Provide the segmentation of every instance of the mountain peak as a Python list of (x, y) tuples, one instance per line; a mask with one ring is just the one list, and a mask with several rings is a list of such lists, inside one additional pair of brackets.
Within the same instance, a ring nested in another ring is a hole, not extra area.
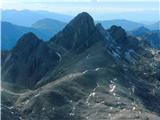
[[(61, 46), (68, 50), (71, 50), (75, 52), (79, 53), (90, 47), (93, 44), (100, 38), (98, 38), (99, 34), (98, 31), (94, 23), (94, 21), (92, 17), (87, 13), (85, 12), (83, 12), (79, 14), (72, 20), (70, 22), (64, 29), (51, 39), (51, 43), (52, 42)], [(95, 35), (96, 33), (96, 37)], [(94, 35), (94, 39), (93, 37)]]
[(92, 19), (92, 18), (89, 13), (85, 12), (81, 12), (83, 13), (79, 13), (76, 18), (84, 18), (82, 19), (87, 18)]
[(29, 32), (25, 34), (23, 35), (29, 35), (36, 36), (33, 32)]
[(76, 26), (78, 29), (78, 27), (82, 28), (83, 27), (88, 29), (93, 30), (93, 28), (95, 25), (94, 26), (94, 21), (92, 17), (86, 12), (83, 12), (79, 14), (69, 23), (69, 25), (74, 26)]
[(108, 31), (111, 35), (116, 41), (117, 43), (124, 44), (128, 41), (127, 39), (127, 35), (125, 30), (121, 27), (119, 26), (114, 25), (109, 29), (108, 30)]
[(29, 33), (24, 34), (18, 41), (17, 45), (22, 44), (27, 45), (25, 44), (35, 45), (39, 43), (40, 41), (38, 37), (33, 33), (31, 32), (27, 32)]
[(130, 32), (135, 36), (143, 36), (145, 34), (150, 32), (151, 31), (147, 28), (143, 26), (139, 27), (135, 29), (132, 31)]
[(112, 27), (108, 30), (111, 32), (116, 31), (120, 31), (124, 33), (125, 33), (125, 30), (120, 26), (112, 25), (114, 26), (110, 26)]
[(26, 52), (27, 50), (27, 52), (31, 50), (36, 48), (39, 44), (41, 41), (40, 39), (39, 41), (39, 39), (36, 35), (31, 32), (25, 34), (18, 40), (17, 45), (12, 49), (16, 52), (17, 50), (18, 54), (20, 52)]
[(151, 31), (147, 28), (143, 26), (140, 27), (135, 30), (145, 32), (149, 32)]

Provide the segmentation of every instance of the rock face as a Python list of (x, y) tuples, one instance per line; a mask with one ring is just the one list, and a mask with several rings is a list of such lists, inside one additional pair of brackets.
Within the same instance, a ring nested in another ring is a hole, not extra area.
[(160, 48), (160, 31), (158, 30), (152, 31), (144, 27), (141, 27), (131, 32), (130, 34), (137, 37), (149, 45), (150, 47), (158, 49)]
[[(17, 117), (21, 117), (22, 120), (108, 120), (112, 119), (117, 120), (123, 119), (152, 120), (156, 120), (160, 119), (160, 97), (159, 87), (160, 83), (159, 80), (160, 62), (159, 51), (144, 45), (139, 40), (132, 36), (128, 36), (123, 28), (116, 26), (112, 26), (110, 29), (106, 30), (99, 24), (94, 26), (94, 21), (88, 13), (81, 13), (76, 17), (60, 32), (48, 42), (43, 42), (37, 38), (34, 34), (30, 33), (24, 35), (15, 48), (3, 55), (4, 56), (2, 66), (2, 80), (4, 83), (7, 81), (12, 85), (2, 84), (3, 105), (7, 107), (6, 109), (12, 108), (11, 110), (19, 111)], [(12, 86), (13, 82), (22, 87)], [(8, 101), (12, 99), (14, 101)], [(18, 89), (19, 92), (15, 91)]]
[(46, 43), (40, 40), (32, 33), (28, 33), (23, 36), (20, 39), (17, 44), (8, 54), (6, 58), (3, 62), (2, 75), (2, 80), (15, 83), (18, 84), (23, 85), (27, 87), (33, 87), (39, 79), (44, 76), (46, 72), (55, 67), (59, 60), (60, 59), (58, 55), (54, 51), (50, 50)]
[(116, 42), (120, 44), (120, 43), (123, 44), (127, 44), (128, 40), (127, 41), (127, 36), (125, 30), (120, 27), (116, 26), (112, 26), (109, 30), (108, 28), (108, 31), (113, 38), (113, 40), (114, 38)]
[(75, 52), (80, 53), (82, 52), (88, 48), (93, 44), (98, 41), (99, 37), (101, 37), (101, 36), (97, 30), (94, 24), (94, 22), (92, 18), (89, 14), (84, 12), (75, 17), (63, 30), (51, 39), (51, 43), (53, 41), (54, 43), (59, 45), (65, 48), (65, 49), (70, 50)]
[(151, 47), (155, 48), (160, 49), (160, 31), (156, 31), (158, 32), (151, 32), (147, 34), (143, 35), (143, 37), (142, 37), (146, 43), (148, 43)]
[(160, 31), (158, 30), (153, 30), (153, 31), (148, 29), (144, 27), (140, 27), (140, 28), (134, 30), (129, 33), (130, 34), (136, 37), (137, 37), (149, 45), (149, 46), (153, 48), (160, 49)]

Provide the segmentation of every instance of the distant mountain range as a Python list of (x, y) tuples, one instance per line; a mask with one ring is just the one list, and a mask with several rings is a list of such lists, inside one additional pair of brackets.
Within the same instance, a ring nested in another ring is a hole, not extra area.
[(131, 36), (120, 26), (114, 25), (108, 29), (104, 29), (101, 24), (95, 24), (94, 20), (87, 12), (82, 12), (73, 19), (59, 32), (48, 41), (41, 41), (35, 34), (30, 32), (23, 35), (12, 49), (8, 51), (2, 51), (1, 82), (3, 83), (1, 87), (2, 102), (1, 106), (2, 120), (108, 120), (112, 119), (117, 120), (160, 120), (160, 61), (159, 50), (145, 44), (143, 40), (137, 39), (137, 37)]
[[(23, 26), (31, 27), (31, 25), (38, 21), (42, 19), (46, 19), (47, 18), (56, 20), (61, 21), (66, 23), (66, 22), (70, 21), (73, 17), (71, 16), (57, 13), (45, 11), (40, 11), (22, 10), (21, 11), (15, 10), (2, 10), (2, 21), (10, 22), (10, 23), (18, 25)], [(137, 28), (141, 26), (143, 26), (147, 28), (152, 30), (156, 30), (160, 28), (160, 21), (158, 21), (155, 23), (151, 23), (150, 25), (137, 22), (129, 21), (131, 20), (119, 19), (114, 19), (112, 20), (96, 21), (96, 23), (101, 23), (105, 29), (107, 29), (111, 27), (113, 25), (122, 26), (125, 30), (129, 31)]]
[(147, 28), (148, 29), (152, 30), (156, 30), (160, 29), (160, 22), (157, 22), (150, 25), (148, 25), (140, 23), (127, 20), (122, 20), (116, 19), (118, 20), (114, 19), (116, 20), (110, 20), (100, 21), (96, 21), (96, 23), (101, 23), (104, 28), (107, 29), (111, 27), (113, 25), (115, 25), (123, 27), (126, 31), (130, 31), (140, 27), (143, 26)]
[(142, 26), (143, 27), (140, 27), (136, 29), (134, 29), (134, 30), (129, 32), (130, 35), (137, 37), (142, 40), (143, 40), (150, 46), (154, 48), (160, 49), (160, 30), (150, 30)]
[(5, 49), (11, 49), (14, 45), (15, 47), (15, 45), (17, 41), (24, 33), (29, 32), (29, 31), (34, 33), (38, 36), (42, 37), (43, 35), (44, 34), (39, 31), (35, 29), (31, 28), (24, 27), (16, 25), (6, 22), (2, 22), (1, 24), (2, 30), (1, 28), (2, 34), (2, 47), (3, 51)]
[(42, 19), (38, 21), (33, 24), (32, 25), (31, 27), (38, 30), (47, 35), (47, 36), (48, 37), (44, 38), (48, 40), (50, 38), (65, 27), (66, 23), (64, 22), (59, 21), (54, 19), (44, 18), (46, 19)]
[(8, 22), (3, 22), (3, 20), (1, 24), (2, 30), (1, 28), (2, 34), (2, 48), (3, 50), (7, 50), (13, 48), (16, 44), (17, 40), (25, 33), (29, 32), (33, 32), (35, 34), (41, 39), (46, 40), (44, 41), (48, 40), (54, 35), (58, 32), (64, 27), (66, 23), (56, 20), (50, 19), (43, 19), (41, 20), (40, 20), (33, 24), (32, 27), (26, 27), (13, 24)]
[(160, 30), (160, 21), (157, 22), (149, 25), (146, 25), (147, 28), (151, 30)]
[(154, 32), (148, 33), (142, 36), (142, 37), (151, 47), (155, 48), (160, 49), (160, 31), (156, 31), (158, 32)]
[(15, 10), (4, 10), (0, 11), (2, 12), (2, 21), (10, 22), (10, 23), (22, 26), (31, 27), (31, 25), (38, 21), (38, 20), (46, 18), (55, 19), (60, 21), (67, 22), (70, 20), (71, 20), (72, 17), (67, 15), (60, 14), (46, 11), (38, 11), (22, 10), (21, 11)]
[[(2, 10), (2, 21), (5, 21), (3, 22), (2, 23), (2, 49), (10, 49), (15, 45), (17, 41), (24, 33), (31, 32), (35, 33), (39, 38), (44, 40), (48, 40), (54, 35), (61, 30), (72, 17), (70, 16), (44, 11), (36, 11), (24, 10), (20, 11), (14, 10)], [(121, 26), (122, 27), (127, 31), (131, 31), (137, 29), (142, 26), (150, 30), (158, 30), (160, 27), (160, 22), (155, 23), (150, 25), (146, 25), (139, 23), (127, 20), (117, 20), (96, 21), (96, 23), (101, 23), (104, 28), (107, 29), (111, 27), (113, 25)]]
[(137, 37), (142, 36), (145, 34), (152, 32), (151, 31), (151, 30), (143, 26), (139, 27), (135, 29), (134, 29), (131, 31), (129, 31), (130, 34)]
[(116, 19), (118, 20), (109, 20), (101, 21), (97, 21), (97, 23), (101, 23), (104, 28), (107, 29), (111, 27), (113, 25), (121, 26), (122, 27), (126, 30), (129, 31), (139, 27), (143, 25), (143, 24), (135, 22), (134, 22), (127, 20), (122, 20)]

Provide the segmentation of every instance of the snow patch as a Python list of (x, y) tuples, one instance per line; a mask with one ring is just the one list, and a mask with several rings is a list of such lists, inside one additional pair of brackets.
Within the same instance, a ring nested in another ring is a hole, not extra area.
[(89, 106), (90, 105), (89, 101), (91, 97), (95, 97), (95, 94), (97, 93), (93, 92), (91, 93), (90, 93), (86, 101), (86, 104)]
[(113, 81), (117, 81), (119, 79), (115, 78), (114, 77)]
[(94, 92), (89, 95), (90, 97), (93, 96), (94, 97), (96, 93)]
[(15, 108), (12, 106), (10, 107), (6, 107), (11, 110), (11, 109)]
[(134, 107), (132, 108), (133, 112), (136, 108)]
[(29, 100), (27, 100), (26, 99), (25, 104), (28, 104), (29, 102)]
[(33, 96), (36, 97), (37, 97), (41, 94), (39, 93), (35, 95)]
[(97, 71), (101, 69), (102, 68), (96, 68), (95, 71)]
[(59, 61), (62, 61), (62, 57), (60, 53), (56, 52), (56, 53), (59, 57)]
[(43, 111), (47, 109), (45, 108), (44, 106), (42, 109)]
[(116, 85), (112, 84), (109, 86), (110, 88), (109, 92), (114, 92), (116, 87)]
[(88, 70), (86, 70), (82, 72), (84, 74), (88, 72)]

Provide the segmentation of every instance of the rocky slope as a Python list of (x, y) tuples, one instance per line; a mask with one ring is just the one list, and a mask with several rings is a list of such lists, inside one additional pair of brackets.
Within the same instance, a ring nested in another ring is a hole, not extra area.
[(32, 33), (28, 33), (23, 35), (19, 40), (16, 46), (11, 50), (3, 61), (2, 66), (2, 80), (10, 82), (21, 85), (32, 88), (40, 78), (42, 78), (47, 72), (55, 67), (59, 60), (60, 59), (58, 55), (54, 50), (50, 50), (46, 43), (41, 40), (40, 40)]
[(128, 33), (133, 36), (134, 36), (148, 44), (149, 46), (153, 48), (160, 49), (160, 31), (158, 30), (152, 31), (144, 27), (140, 27), (140, 28), (134, 30)]
[(158, 49), (160, 49), (160, 31), (154, 31), (156, 32), (147, 33), (149, 34), (145, 34), (142, 36), (142, 40), (143, 38), (145, 42), (146, 40), (146, 44), (147, 43), (152, 47)]
[[(159, 50), (151, 48), (142, 44), (142, 42), (135, 38), (127, 35), (124, 29), (118, 26), (112, 26), (110, 29), (106, 30), (99, 24), (95, 25), (91, 16), (87, 13), (81, 13), (76, 17), (60, 32), (56, 35), (48, 42), (42, 42), (34, 35), (30, 33), (22, 37), (14, 49), (3, 55), (4, 56), (2, 64), (2, 103), (5, 108), (2, 111), (2, 115), (5, 114), (9, 115), (14, 111), (13, 116), (19, 120), (88, 120), (132, 120), (156, 120), (160, 119), (160, 69), (160, 63)], [(5, 120), (10, 120), (10, 118), (6, 118)], [(41, 43), (44, 47), (40, 47)], [(5, 83), (10, 81), (10, 84)]]

